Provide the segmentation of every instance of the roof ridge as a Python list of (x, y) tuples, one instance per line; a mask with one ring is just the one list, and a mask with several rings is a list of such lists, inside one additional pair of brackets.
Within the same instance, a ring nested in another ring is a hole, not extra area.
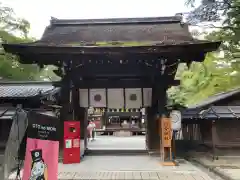
[(59, 81), (0, 81), (0, 85), (22, 85), (20, 84), (25, 85), (47, 85), (52, 84), (52, 85), (57, 82)]
[(51, 18), (50, 23), (52, 25), (86, 25), (93, 24), (91, 25), (102, 24), (132, 24), (151, 23), (166, 23), (181, 22), (182, 20), (183, 19), (179, 16), (167, 16), (163, 17), (143, 17), (125, 18), (115, 18), (89, 19), (65, 19)]

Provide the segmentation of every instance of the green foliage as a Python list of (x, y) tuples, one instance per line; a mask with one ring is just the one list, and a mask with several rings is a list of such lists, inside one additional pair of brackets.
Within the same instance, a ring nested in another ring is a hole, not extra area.
[[(11, 80), (34, 80), (39, 71), (39, 69), (37, 66), (31, 65), (24, 65), (19, 63), (16, 56), (6, 53), (1, 48), (0, 63), (0, 77), (4, 79)], [(2, 42), (15, 43), (26, 42), (31, 40), (23, 38), (16, 37), (13, 35), (5, 31), (1, 30), (0, 31), (0, 35)]]
[[(221, 19), (224, 21), (221, 27), (211, 26), (216, 29), (206, 35), (206, 39), (216, 41), (221, 41), (223, 42), (218, 52), (224, 53), (224, 59), (217, 53), (209, 53), (206, 57), (203, 63), (192, 63), (189, 69), (181, 72), (180, 78), (181, 82), (180, 86), (170, 88), (168, 93), (169, 95), (169, 101), (174, 104), (182, 104), (186, 105), (195, 104), (204, 99), (208, 98), (208, 97), (217, 93), (227, 91), (240, 86), (240, 47), (240, 0), (202, 0), (201, 5), (197, 7), (191, 12), (189, 14), (187, 19), (190, 23), (195, 24), (208, 21), (213, 23)], [(195, 0), (187, 0), (186, 4), (194, 7), (195, 3)]]
[(173, 87), (168, 90), (169, 99), (172, 104), (176, 104), (187, 105), (194, 104), (208, 97), (217, 93), (229, 90), (236, 87), (240, 86), (240, 82), (238, 81), (239, 77), (239, 73), (232, 73), (237, 71), (233, 70), (232, 65), (226, 64), (227, 61), (218, 57), (213, 53), (209, 53), (203, 63), (198, 63), (194, 62), (187, 71), (182, 72), (180, 80), (181, 80), (181, 84), (177, 87)]
[[(31, 80), (29, 81), (40, 80), (58, 80), (58, 79), (51, 70), (52, 68), (45, 67), (42, 71), (37, 65), (32, 65), (20, 64), (17, 57), (13, 55), (4, 52), (3, 48), (0, 44), (0, 79), (17, 81), (19, 80), (24, 81)], [(12, 8), (2, 6), (0, 2), (0, 43), (24, 43), (31, 42), (35, 39), (28, 37), (28, 33), (30, 28), (30, 24), (27, 20), (16, 17)], [(52, 78), (48, 77), (52, 76)]]
[(1, 1), (0, 4), (0, 27), (1, 31), (5, 31), (9, 33), (11, 32), (18, 33), (24, 37), (27, 38), (28, 33), (30, 28), (30, 24), (27, 20), (20, 18), (17, 17), (14, 12), (13, 9), (2, 5)]
[[(240, 1), (238, 0), (202, 0), (201, 4), (188, 14), (187, 18), (190, 24), (194, 24), (192, 25), (198, 24), (203, 22), (207, 22), (211, 24), (210, 27), (215, 28), (215, 30), (209, 34), (206, 38), (210, 40), (220, 40), (224, 42), (222, 45), (221, 50), (224, 50), (227, 55), (232, 55), (230, 54), (236, 51), (239, 51), (240, 41)], [(195, 4), (195, 0), (186, 0), (186, 4), (194, 7)], [(223, 22), (221, 26), (217, 28), (213, 23), (219, 21), (220, 20)]]

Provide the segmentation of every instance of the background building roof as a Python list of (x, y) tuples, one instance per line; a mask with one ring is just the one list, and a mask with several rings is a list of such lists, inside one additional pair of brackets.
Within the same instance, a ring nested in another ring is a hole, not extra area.
[(226, 120), (233, 119), (240, 119), (240, 106), (211, 106), (210, 108), (206, 109), (186, 109), (182, 111), (182, 117), (184, 120), (191, 119), (215, 119), (213, 120), (220, 119)]
[(191, 106), (188, 106), (188, 109), (202, 108), (216, 103), (220, 101), (233, 96), (236, 95), (240, 94), (240, 88), (236, 88), (238, 89), (234, 89), (226, 92), (219, 93), (215, 95), (211, 96), (204, 100), (199, 103), (196, 104)]
[(0, 82), (0, 99), (12, 98), (14, 99), (23, 98), (27, 98), (39, 96), (42, 97), (58, 92), (60, 89), (53, 86), (54, 85), (50, 82)]

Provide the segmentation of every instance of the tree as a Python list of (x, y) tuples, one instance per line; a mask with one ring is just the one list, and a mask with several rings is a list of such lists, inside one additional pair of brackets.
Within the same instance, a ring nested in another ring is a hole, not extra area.
[(21, 18), (18, 18), (15, 14), (12, 8), (4, 6), (3, 5), (0, 1), (0, 27), (1, 31), (5, 31), (10, 33), (12, 32), (16, 33), (20, 33), (20, 35), (26, 38), (29, 32), (30, 27), (30, 23), (26, 20)]
[[(14, 12), (11, 8), (3, 6), (4, 5), (0, 4), (0, 35), (1, 43), (16, 43), (27, 42), (31, 41), (31, 39), (27, 37), (30, 26), (29, 22), (27, 20), (18, 18), (15, 16)], [(4, 79), (13, 80), (33, 80), (35, 75), (39, 71), (38, 67), (31, 65), (24, 65), (20, 64), (17, 60), (17, 57), (10, 54), (4, 52), (4, 51), (1, 45), (0, 56), (0, 77)], [(14, 35), (15, 34), (19, 34), (19, 37)]]
[[(169, 89), (169, 96), (170, 102), (180, 104), (186, 104), (184, 105), (194, 104), (210, 96), (220, 92), (229, 90), (240, 86), (240, 54), (236, 56), (236, 52), (240, 52), (240, 0), (202, 0), (200, 5), (194, 8), (194, 10), (187, 14), (187, 21), (192, 25), (200, 25), (207, 22), (208, 26), (206, 27), (214, 28), (212, 32), (206, 34), (205, 39), (219, 41), (223, 41), (223, 42), (220, 48), (220, 52), (224, 52), (224, 57), (219, 56), (219, 53), (208, 53), (203, 63), (192, 63), (189, 69), (182, 72), (180, 78), (181, 82), (180, 86)], [(187, 0), (186, 4), (194, 7), (195, 3), (195, 0)], [(216, 22), (220, 22), (221, 26), (216, 26)]]
[[(189, 69), (182, 72), (181, 76), (180, 78), (181, 82), (180, 86), (170, 88), (168, 91), (169, 98), (171, 103), (174, 104), (187, 105), (194, 104), (214, 94), (239, 86), (240, 84), (236, 77), (231, 75), (233, 71), (231, 66), (227, 66), (223, 63), (219, 63), (219, 58), (216, 54), (212, 53), (208, 53), (207, 57), (203, 63), (193, 62)], [(221, 61), (224, 62), (226, 61)]]
[[(201, 23), (207, 22), (211, 24), (207, 26), (209, 27), (215, 28), (214, 32), (210, 33), (210, 37), (214, 39), (215, 40), (221, 40), (225, 42), (221, 47), (223, 50), (227, 50), (227, 53), (231, 53), (239, 50), (240, 40), (240, 1), (238, 0), (202, 0), (200, 5), (188, 14), (187, 15), (187, 20), (190, 24), (195, 25)], [(187, 0), (186, 4), (194, 7), (195, 3), (195, 0)], [(221, 24), (220, 26), (213, 25), (217, 22)]]
[[(54, 80), (58, 79), (51, 71), (52, 67), (48, 68), (40, 69), (37, 65), (30, 65), (20, 64), (17, 57), (10, 54), (4, 52), (2, 46), (0, 46), (0, 79), (11, 80)], [(23, 19), (17, 17), (12, 9), (4, 6), (0, 2), (0, 37), (1, 43), (16, 43), (31, 42), (35, 39), (27, 37), (30, 29), (30, 24), (27, 20)], [(48, 77), (52, 76), (52, 78)]]

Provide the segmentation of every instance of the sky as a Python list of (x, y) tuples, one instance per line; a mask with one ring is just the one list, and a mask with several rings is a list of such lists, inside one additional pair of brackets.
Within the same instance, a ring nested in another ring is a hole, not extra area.
[(123, 0), (119, 1), (115, 0), (40, 0), (1, 0), (3, 4), (13, 8), (17, 16), (27, 19), (31, 25), (30, 36), (34, 37), (39, 39), (42, 35), (45, 28), (49, 23), (50, 18), (53, 17), (61, 19), (89, 19), (94, 18), (96, 19), (103, 18), (145, 17), (173, 16), (177, 13), (182, 12), (186, 12), (190, 10), (189, 8), (185, 6), (185, 0)]

